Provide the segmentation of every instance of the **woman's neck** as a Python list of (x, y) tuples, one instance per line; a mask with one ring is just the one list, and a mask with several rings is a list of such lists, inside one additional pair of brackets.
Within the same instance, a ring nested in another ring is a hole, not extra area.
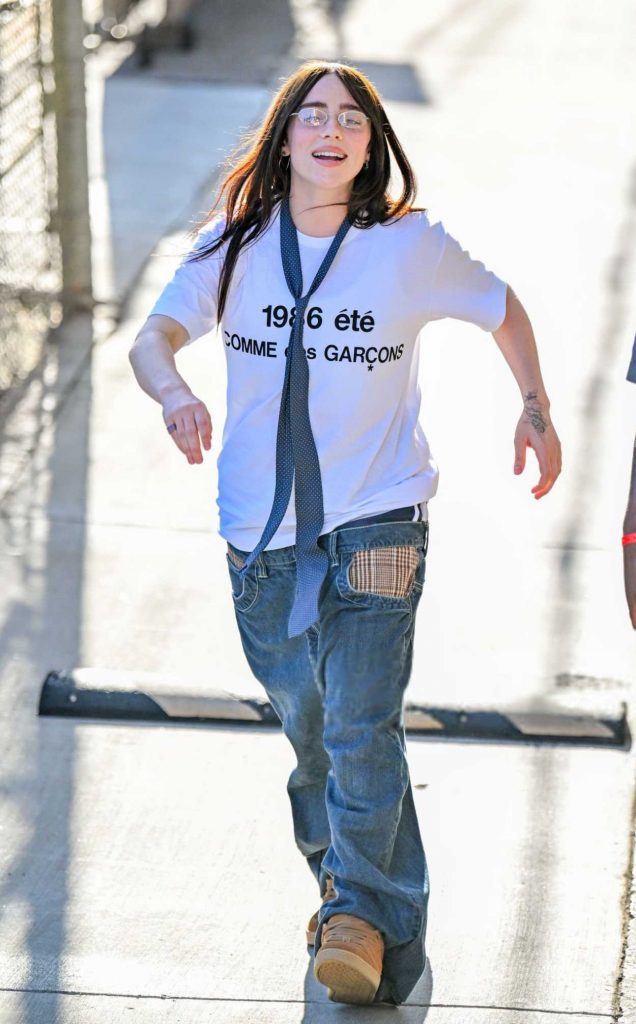
[(341, 192), (319, 190), (311, 191), (296, 187), (292, 186), (289, 199), (290, 210), (294, 224), (299, 231), (310, 236), (325, 237), (335, 235), (343, 220), (347, 211), (348, 194)]

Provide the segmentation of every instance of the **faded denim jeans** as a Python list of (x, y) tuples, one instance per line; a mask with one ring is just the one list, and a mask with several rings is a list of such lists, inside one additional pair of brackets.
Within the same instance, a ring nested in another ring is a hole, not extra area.
[(407, 998), (426, 966), (425, 938), (429, 884), (426, 860), (418, 826), (405, 751), (403, 701), (411, 671), (415, 617), (424, 582), (429, 523), (396, 521), (339, 527), (318, 539), (329, 554), (330, 566), (319, 596), (319, 618), (302, 636), (287, 638), (287, 623), (295, 592), (295, 546), (263, 551), (242, 579), (237, 570), (249, 554), (228, 544), (227, 560), (241, 641), (250, 669), (264, 688), (296, 753), (297, 763), (288, 780), (295, 841), (324, 893), (327, 875), (332, 876), (338, 897), (321, 906), (315, 946), (319, 950), (323, 922), (338, 912), (359, 916), (381, 931), (385, 944), (383, 975), (375, 1000), (399, 1004)]

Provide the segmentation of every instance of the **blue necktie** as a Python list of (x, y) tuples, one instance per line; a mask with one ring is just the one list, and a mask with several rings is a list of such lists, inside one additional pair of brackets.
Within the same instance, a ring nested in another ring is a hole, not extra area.
[(295, 300), (295, 315), (288, 347), (278, 424), (276, 450), (276, 482), (272, 508), (261, 538), (240, 571), (243, 575), (269, 542), (281, 523), (289, 503), (293, 482), (295, 487), (296, 539), (296, 591), (288, 625), (288, 638), (300, 635), (318, 619), (318, 596), (328, 568), (328, 554), (316, 544), (324, 523), (323, 493), (319, 461), (310, 421), (308, 403), (309, 368), (303, 345), (304, 318), (309, 300), (324, 278), (350, 225), (349, 218), (345, 217), (326, 254), (306, 295), (302, 295), (302, 270), (297, 234), (286, 197), (280, 208), (280, 239), (282, 263), (287, 284)]

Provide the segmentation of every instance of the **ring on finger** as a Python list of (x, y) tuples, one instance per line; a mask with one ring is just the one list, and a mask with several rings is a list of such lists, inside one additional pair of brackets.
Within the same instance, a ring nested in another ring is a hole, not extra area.
[(170, 434), (177, 430), (177, 424), (174, 422), (167, 426), (167, 430)]

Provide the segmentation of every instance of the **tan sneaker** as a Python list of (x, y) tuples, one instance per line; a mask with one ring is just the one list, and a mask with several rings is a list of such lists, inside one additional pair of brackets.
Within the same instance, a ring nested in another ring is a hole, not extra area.
[(338, 1002), (358, 1004), (368, 1004), (372, 1002), (380, 984), (384, 951), (384, 941), (381, 933), (365, 920), (346, 914), (335, 914), (323, 924), (320, 948), (315, 956), (314, 973), (317, 980), (328, 988), (330, 999)]
[[(307, 945), (314, 945), (318, 921), (318, 911), (316, 911), (309, 920), (306, 931)], [(327, 878), (325, 892), (322, 898), (322, 904), (336, 897), (336, 892), (334, 888), (332, 879), (329, 875)]]

